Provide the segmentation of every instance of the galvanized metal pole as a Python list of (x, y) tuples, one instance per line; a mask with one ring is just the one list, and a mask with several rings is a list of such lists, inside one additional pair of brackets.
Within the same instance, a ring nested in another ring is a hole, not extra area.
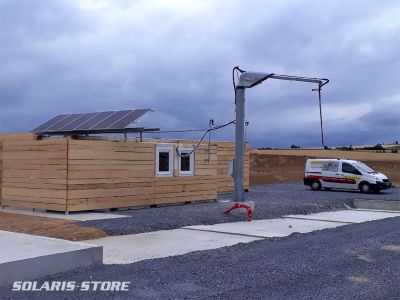
[(325, 148), (324, 137), (323, 127), (322, 114), (321, 96), (321, 84), (319, 84), (318, 89), (318, 95), (319, 105), (320, 121), (321, 137), (322, 146)]
[[(321, 87), (328, 83), (329, 79), (324, 79), (284, 75), (278, 75), (274, 73), (246, 72), (236, 67), (233, 70), (233, 76), (236, 69), (241, 72), (238, 85), (235, 85), (235, 80), (233, 83), (235, 90), (236, 116), (235, 152), (234, 171), (234, 180), (235, 186), (234, 201), (241, 202), (245, 202), (244, 186), (243, 182), (244, 174), (244, 147), (245, 143), (244, 139), (245, 111), (245, 88), (251, 88), (259, 84), (268, 79), (275, 79), (293, 81), (297, 81), (313, 83), (317, 83), (319, 86), (319, 102), (321, 98), (320, 93)], [(322, 110), (320, 104), (320, 116), (322, 121)], [(322, 123), (321, 121), (322, 141), (324, 144), (322, 128)]]
[(236, 88), (235, 97), (236, 109), (235, 148), (234, 174), (235, 189), (234, 192), (234, 201), (240, 202), (244, 202), (245, 198), (243, 182), (244, 174), (244, 140), (245, 106), (245, 88), (241, 87), (242, 88)]

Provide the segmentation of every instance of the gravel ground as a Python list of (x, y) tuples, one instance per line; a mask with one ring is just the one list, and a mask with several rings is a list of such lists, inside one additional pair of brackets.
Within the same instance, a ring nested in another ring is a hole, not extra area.
[(0, 294), (6, 299), (16, 298), (23, 299), (181, 299), (399, 299), (400, 291), (400, 269), (399, 265), (400, 255), (400, 217), (351, 225), (304, 234), (294, 234), (285, 238), (265, 240), (207, 251), (189, 253), (185, 255), (144, 261), (128, 265), (100, 265), (47, 277), (41, 280), (63, 280), (79, 282), (90, 280), (114, 280), (131, 281), (131, 289), (127, 292), (29, 292), (10, 292), (10, 287), (0, 289)]
[[(334, 210), (345, 209), (345, 205), (352, 206), (352, 200), (359, 198), (366, 199), (379, 199), (396, 200), (400, 199), (400, 188), (383, 191), (379, 194), (362, 194), (358, 192), (332, 191), (312, 191), (300, 182), (298, 183), (270, 184), (266, 185), (251, 187), (251, 191), (247, 195), (247, 199), (255, 201), (255, 211), (253, 215), (253, 219), (264, 219), (277, 218), (289, 214), (303, 214)], [(246, 214), (244, 210), (237, 210), (226, 216), (221, 213), (225, 210), (225, 206), (217, 202), (201, 203), (173, 206), (168, 206), (156, 208), (121, 211), (118, 213), (133, 216), (130, 218), (81, 222), (82, 225), (97, 228), (103, 230), (110, 235), (120, 235), (127, 234), (179, 228), (191, 225), (208, 225), (218, 223), (244, 221)], [(224, 194), (219, 197), (221, 199), (231, 199), (232, 194)]]

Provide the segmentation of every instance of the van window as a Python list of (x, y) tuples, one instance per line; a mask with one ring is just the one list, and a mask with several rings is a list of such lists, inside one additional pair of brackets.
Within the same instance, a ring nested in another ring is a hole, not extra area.
[(352, 165), (347, 163), (343, 163), (342, 166), (342, 172), (347, 173), (359, 175), (361, 175), (361, 173)]
[(334, 172), (338, 172), (339, 168), (339, 162), (337, 161), (324, 161), (323, 164), (322, 170), (325, 171)]
[(361, 162), (357, 162), (356, 165), (358, 169), (364, 172), (369, 173), (375, 173), (375, 171), (365, 164)]

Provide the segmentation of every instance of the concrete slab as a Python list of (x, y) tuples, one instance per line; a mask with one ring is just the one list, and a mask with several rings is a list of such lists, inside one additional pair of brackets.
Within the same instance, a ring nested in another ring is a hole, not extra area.
[(30, 209), (17, 209), (11, 208), (5, 207), (7, 208), (0, 208), (0, 212), (27, 215), (42, 217), (62, 219), (76, 221), (86, 221), (95, 220), (112, 219), (130, 217), (132, 217), (128, 215), (112, 214), (108, 213), (94, 212), (71, 212), (67, 215), (61, 212), (37, 211), (33, 211)]
[(399, 211), (400, 211), (400, 199), (398, 200), (375, 200), (359, 199), (355, 199), (354, 201), (353, 199), (353, 204), (356, 208), (363, 209), (388, 210)]
[(0, 231), (0, 238), (1, 242), (0, 251), (0, 286), (9, 284), (17, 280), (33, 280), (45, 276), (69, 270), (102, 262), (102, 248), (97, 245), (79, 242), (74, 242), (58, 239), (4, 231)]
[(190, 226), (183, 228), (187, 229), (205, 231), (211, 232), (226, 233), (245, 236), (260, 237), (262, 238), (279, 237), (287, 236), (295, 232), (305, 233), (328, 228), (332, 228), (348, 224), (344, 223), (339, 223), (298, 219), (271, 219), (269, 220), (256, 220), (249, 222), (223, 223), (221, 224)]
[(388, 210), (371, 209), (354, 209), (352, 210), (361, 211), (367, 211), (380, 212), (395, 213), (400, 213), (400, 211)]
[(219, 248), (227, 246), (231, 246), (238, 243), (246, 243), (260, 239), (255, 237), (238, 236), (226, 234), (205, 232), (182, 229), (177, 229), (173, 230), (166, 230), (137, 234), (118, 236), (113, 236), (87, 241), (103, 247), (104, 254), (103, 263), (108, 264), (128, 264), (147, 259), (152, 259), (185, 254), (194, 251), (206, 250)]
[(400, 213), (390, 212), (367, 211), (365, 210), (345, 210), (341, 211), (324, 212), (306, 215), (290, 215), (284, 216), (285, 218), (300, 219), (315, 220), (335, 222), (352, 223), (359, 223), (376, 220), (400, 216)]

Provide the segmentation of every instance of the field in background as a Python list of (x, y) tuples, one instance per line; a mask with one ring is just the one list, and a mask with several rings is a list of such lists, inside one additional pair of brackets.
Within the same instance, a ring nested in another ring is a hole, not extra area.
[(255, 149), (250, 151), (250, 185), (257, 185), (269, 183), (275, 183), (295, 181), (302, 181), (304, 176), (304, 167), (305, 163), (308, 158), (345, 158), (359, 160), (365, 162), (375, 170), (385, 174), (395, 185), (400, 186), (400, 153), (377, 153), (353, 151), (321, 150), (257, 150)]
[(365, 161), (389, 161), (400, 162), (400, 153), (380, 153), (369, 151), (361, 151), (356, 150), (352, 151), (330, 150), (315, 149), (301, 149), (293, 150), (289, 149), (285, 150), (264, 150), (252, 149), (251, 152), (255, 154), (283, 155), (296, 156), (305, 156), (325, 158), (338, 158), (351, 159)]

